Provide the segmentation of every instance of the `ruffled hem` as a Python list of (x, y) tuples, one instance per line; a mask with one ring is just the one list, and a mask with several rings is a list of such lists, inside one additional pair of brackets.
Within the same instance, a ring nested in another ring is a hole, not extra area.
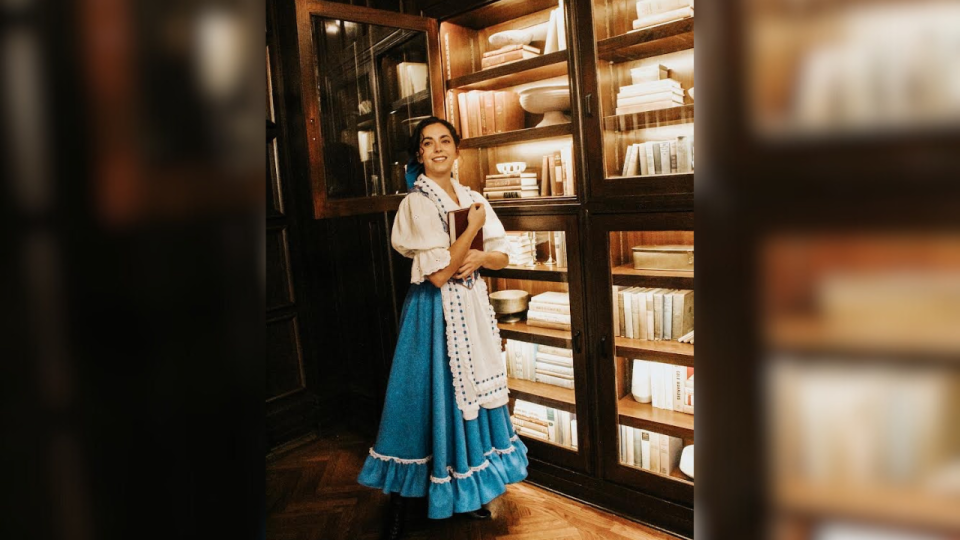
[(456, 473), (446, 477), (447, 481), (440, 482), (432, 481), (429, 486), (428, 519), (445, 519), (456, 513), (462, 513), (476, 510), (505, 492), (507, 484), (520, 482), (526, 478), (528, 461), (526, 456), (527, 450), (522, 441), (517, 438), (512, 444), (511, 449), (493, 451), (487, 455), (483, 465), (472, 468), (472, 473), (460, 474)]
[(367, 457), (358, 479), (359, 483), (368, 487), (382, 489), (384, 493), (397, 493), (405, 497), (428, 497), (428, 518), (433, 519), (449, 518), (454, 513), (461, 513), (476, 510), (505, 492), (507, 484), (520, 482), (527, 477), (527, 448), (515, 434), (509, 448), (501, 449), (494, 448), (486, 452), (484, 462), (480, 465), (462, 473), (448, 469), (449, 476), (438, 478), (432, 477), (429, 470), (431, 458), (397, 460), (373, 452)]

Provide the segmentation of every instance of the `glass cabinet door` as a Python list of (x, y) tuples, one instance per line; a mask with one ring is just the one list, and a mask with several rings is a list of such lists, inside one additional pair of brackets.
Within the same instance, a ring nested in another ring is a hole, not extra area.
[(428, 116), (442, 114), (442, 92), (438, 74), (431, 73), (431, 65), (439, 65), (436, 41), (436, 22), (425, 18), (323, 2), (298, 4), (298, 16), (310, 30), (309, 35), (300, 35), (303, 90), (316, 218), (395, 210), (407, 189), (404, 178), (408, 140), (417, 122)]
[(510, 408), (515, 429), (530, 450), (530, 455), (542, 461), (580, 471), (589, 470), (589, 425), (587, 408), (589, 391), (583, 353), (584, 321), (580, 287), (579, 253), (574, 216), (501, 216), (511, 248), (509, 266), (497, 271), (482, 271), (497, 316), (510, 390)]
[(592, 187), (595, 195), (650, 194), (692, 194), (695, 157), (694, 122), (694, 77), (693, 0), (592, 0), (596, 55), (597, 122), (593, 123), (594, 134), (592, 150), (598, 158), (591, 170), (596, 177)]
[(604, 261), (605, 271), (589, 283), (598, 301), (600, 343), (598, 392), (600, 396), (601, 435), (605, 475), (613, 480), (655, 493), (663, 498), (692, 507), (693, 485), (694, 401), (694, 238), (692, 213), (605, 215), (596, 218), (590, 246), (598, 251), (594, 258)]

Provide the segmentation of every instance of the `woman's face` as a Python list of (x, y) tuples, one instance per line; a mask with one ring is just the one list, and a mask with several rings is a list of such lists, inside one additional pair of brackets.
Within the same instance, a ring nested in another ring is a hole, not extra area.
[(459, 156), (454, 140), (449, 130), (442, 124), (436, 123), (425, 127), (421, 132), (420, 151), (419, 159), (423, 163), (426, 176), (440, 178), (450, 176), (455, 161)]

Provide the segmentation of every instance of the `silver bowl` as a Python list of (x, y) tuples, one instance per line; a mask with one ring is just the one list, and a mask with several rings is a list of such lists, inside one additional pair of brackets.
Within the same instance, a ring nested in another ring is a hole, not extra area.
[(529, 292), (521, 290), (503, 290), (494, 292), (489, 295), (492, 305), (499, 321), (506, 323), (517, 322), (522, 319), (521, 315), (528, 309)]

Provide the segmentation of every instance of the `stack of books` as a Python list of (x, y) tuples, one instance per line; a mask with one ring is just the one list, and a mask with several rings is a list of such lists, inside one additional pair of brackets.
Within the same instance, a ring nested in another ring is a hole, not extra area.
[(523, 129), (525, 125), (525, 112), (520, 106), (518, 94), (512, 91), (491, 91), (473, 90), (467, 91), (449, 90), (447, 97), (448, 116), (463, 138), (470, 138)]
[(540, 49), (527, 45), (516, 44), (507, 46), (491, 51), (485, 52), (481, 61), (481, 69), (487, 69), (499, 65), (536, 57), (540, 55)]
[(542, 157), (541, 176), (541, 195), (546, 196), (554, 196), (573, 195), (575, 183), (572, 164), (572, 146), (566, 146)]
[(483, 194), (487, 199), (523, 198), (538, 197), (540, 192), (538, 173), (531, 171), (527, 172), (506, 174), (490, 174), (486, 176)]
[(538, 345), (536, 344), (507, 339), (504, 351), (507, 378), (512, 378), (532, 381), (536, 381), (536, 358)]
[(615, 307), (614, 328), (615, 335), (628, 338), (653, 341), (666, 340), (678, 340), (693, 331), (694, 323), (694, 291), (673, 289), (613, 286), (613, 306)]
[(515, 430), (518, 434), (573, 448), (577, 448), (577, 420), (575, 414), (532, 403), (518, 399), (515, 403), (512, 417), (511, 417)]
[(663, 475), (671, 475), (679, 466), (680, 457), (683, 447), (683, 439), (649, 431), (621, 425), (620, 430), (620, 462)]
[(652, 403), (653, 407), (671, 411), (689, 414), (694, 414), (694, 368), (650, 361), (637, 360), (633, 362), (634, 372), (631, 377), (631, 393), (636, 401), (644, 403)]
[(694, 16), (694, 9), (693, 0), (639, 0), (636, 5), (638, 19), (634, 20), (632, 24), (633, 30), (638, 30), (652, 26)]
[(669, 69), (660, 64), (655, 64), (638, 68), (631, 69), (632, 84), (621, 86), (617, 94), (617, 103), (616, 114), (632, 114), (684, 105), (684, 92), (679, 82), (669, 77)]
[(688, 173), (693, 171), (694, 165), (694, 147), (693, 142), (689, 137), (681, 136), (676, 139), (664, 141), (649, 141), (628, 146), (625, 154), (622, 172), (622, 176), (644, 176), (677, 173)]
[(574, 389), (574, 381), (572, 350), (544, 345), (537, 347), (535, 369), (536, 381), (565, 388)]
[(528, 305), (527, 318), (527, 324), (540, 327), (565, 330), (571, 330), (571, 324), (569, 298), (568, 293), (558, 292), (544, 292), (531, 298)]
[(527, 266), (536, 263), (536, 248), (528, 233), (520, 232), (507, 232), (506, 237), (511, 249), (508, 255), (509, 259), (509, 265), (516, 266)]

